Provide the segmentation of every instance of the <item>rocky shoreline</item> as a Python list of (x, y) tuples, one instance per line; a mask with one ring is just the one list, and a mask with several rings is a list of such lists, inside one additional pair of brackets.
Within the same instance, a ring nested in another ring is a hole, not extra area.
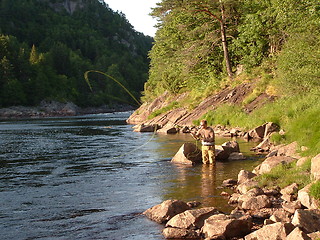
[[(282, 189), (278, 187), (268, 188), (260, 188), (255, 177), (268, 172), (280, 164), (285, 165), (295, 161), (298, 167), (308, 159), (298, 154), (306, 149), (295, 142), (287, 145), (276, 146), (271, 143), (270, 138), (274, 133), (285, 134), (275, 123), (269, 122), (248, 131), (237, 128), (228, 129), (223, 126), (214, 126), (214, 132), (218, 135), (235, 139), (240, 138), (257, 141), (257, 146), (251, 150), (265, 155), (265, 160), (251, 172), (242, 170), (239, 172), (238, 179), (228, 179), (223, 182), (222, 189), (231, 188), (234, 193), (230, 194), (222, 190), (221, 195), (226, 197), (228, 202), (234, 209), (230, 214), (220, 212), (213, 207), (199, 208), (199, 203), (191, 202), (187, 203), (176, 199), (170, 199), (163, 202), (146, 210), (143, 214), (152, 220), (164, 225), (163, 234), (166, 239), (214, 239), (233, 240), (237, 239), (252, 240), (280, 240), (284, 239), (291, 240), (313, 240), (320, 239), (320, 202), (309, 195), (309, 189), (312, 183), (299, 190), (297, 182)], [(134, 125), (134, 131), (143, 132), (156, 132), (162, 134), (179, 134), (188, 133), (194, 130), (193, 120), (198, 119), (210, 110), (214, 110), (220, 103), (230, 103), (235, 104), (240, 103), (250, 90), (252, 86), (244, 84), (238, 88), (228, 89), (206, 99), (190, 112), (183, 107), (173, 109), (160, 114), (152, 119), (147, 119), (150, 114), (160, 110), (173, 101), (180, 101), (186, 96), (182, 94), (170, 100), (166, 93), (149, 103), (144, 104), (130, 116), (127, 122)], [(194, 164), (201, 163), (201, 154), (194, 145), (188, 144), (183, 145), (172, 159), (172, 163), (185, 164)], [(242, 160), (236, 141), (230, 141), (220, 146), (216, 146), (216, 156), (218, 161)], [(312, 159), (310, 176), (311, 182), (320, 180), (320, 154)], [(267, 97), (258, 99), (259, 101), (246, 106), (248, 112), (262, 104), (273, 99)], [(233, 159), (229, 157), (234, 153), (238, 156)], [(190, 159), (190, 151), (194, 157)]]
[(129, 105), (116, 104), (111, 107), (107, 106), (95, 107), (82, 108), (78, 106), (71, 102), (63, 103), (52, 101), (43, 101), (40, 105), (36, 107), (16, 106), (5, 108), (0, 109), (0, 119), (8, 119), (31, 118), (37, 118), (54, 117), (75, 116), (88, 114), (109, 113), (114, 112), (131, 111), (136, 109)]
[[(307, 159), (299, 157), (297, 154), (292, 155), (297, 146), (296, 142), (273, 150), (265, 160), (251, 172), (243, 170), (240, 171), (237, 179), (228, 179), (223, 182), (222, 186), (221, 195), (226, 197), (229, 204), (235, 208), (230, 214), (220, 212), (213, 207), (197, 208), (201, 203), (186, 203), (182, 201), (173, 199), (167, 200), (160, 204), (147, 209), (143, 214), (152, 220), (164, 225), (163, 234), (166, 239), (226, 239), (263, 240), (267, 239), (272, 240), (284, 239), (291, 240), (315, 240), (320, 238), (320, 202), (309, 195), (309, 185), (300, 190), (298, 184), (294, 183), (282, 189), (277, 187), (269, 188), (260, 188), (254, 177), (271, 171), (271, 169), (280, 164), (286, 164), (297, 160), (297, 165), (301, 165)], [(320, 179), (319, 173), (320, 163), (320, 154), (312, 159), (312, 164), (310, 178), (314, 181)], [(232, 195), (222, 190), (230, 187), (233, 191)]]

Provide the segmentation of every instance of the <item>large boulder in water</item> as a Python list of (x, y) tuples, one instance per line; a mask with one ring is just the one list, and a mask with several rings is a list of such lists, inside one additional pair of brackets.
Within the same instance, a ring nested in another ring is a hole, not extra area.
[(190, 209), (190, 207), (185, 202), (178, 200), (167, 200), (162, 203), (148, 209), (144, 212), (142, 213), (145, 215), (150, 219), (156, 222), (160, 223), (164, 223), (168, 221), (173, 217), (178, 214)]
[(171, 162), (175, 163), (192, 165), (197, 163), (201, 163), (202, 161), (202, 156), (201, 152), (198, 148), (194, 143), (184, 143), (180, 148), (179, 150), (172, 159)]

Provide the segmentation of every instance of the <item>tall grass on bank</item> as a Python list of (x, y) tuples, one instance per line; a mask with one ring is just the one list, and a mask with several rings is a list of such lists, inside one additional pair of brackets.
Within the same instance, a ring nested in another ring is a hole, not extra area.
[(294, 183), (298, 183), (299, 189), (301, 189), (310, 183), (310, 176), (311, 160), (310, 160), (306, 162), (300, 167), (296, 166), (296, 162), (294, 162), (287, 164), (280, 164), (272, 169), (269, 173), (266, 173), (261, 175), (255, 178), (258, 180), (261, 187), (269, 187), (278, 186), (281, 188), (283, 188)]
[(283, 143), (289, 143), (294, 141), (298, 142), (300, 146), (305, 146), (309, 149), (303, 153), (306, 155), (315, 155), (320, 152), (320, 118), (320, 100), (319, 102), (320, 93), (308, 93), (310, 94), (290, 97), (284, 97), (272, 103), (267, 104), (261, 108), (254, 111), (248, 114), (243, 111), (240, 106), (230, 105), (222, 105), (213, 111), (209, 112), (202, 117), (203, 118), (207, 119), (210, 125), (216, 125), (220, 124), (231, 127), (240, 127), (247, 130), (251, 129), (267, 122), (273, 122), (277, 124), (285, 131), (285, 135), (281, 136), (275, 136), (273, 139), (276, 144)]

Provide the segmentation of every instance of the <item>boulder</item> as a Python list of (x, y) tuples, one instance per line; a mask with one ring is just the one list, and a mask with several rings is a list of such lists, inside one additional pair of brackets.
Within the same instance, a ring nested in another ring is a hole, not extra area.
[(302, 231), (297, 227), (287, 236), (286, 240), (311, 240), (311, 239), (307, 234)]
[(238, 185), (236, 189), (240, 194), (244, 194), (248, 192), (251, 189), (255, 187), (258, 187), (258, 182), (251, 179)]
[(229, 155), (229, 153), (224, 150), (224, 148), (220, 145), (216, 145), (215, 148), (215, 159), (218, 161), (226, 161), (228, 159)]
[(286, 239), (286, 238), (294, 228), (294, 226), (290, 223), (282, 223), (278, 222), (273, 224), (266, 225), (260, 229), (253, 232), (243, 238), (246, 240), (281, 240)]
[(226, 142), (221, 145), (224, 150), (229, 154), (233, 153), (234, 152), (240, 152), (240, 150), (239, 145), (237, 141), (229, 141), (227, 142)]
[(138, 125), (134, 130), (136, 132), (155, 132), (159, 127), (156, 125), (150, 125), (140, 124), (142, 125)]
[(295, 159), (291, 157), (283, 156), (273, 156), (275, 157), (271, 157), (267, 158), (259, 165), (253, 170), (253, 173), (259, 175), (270, 172), (272, 169), (273, 168), (280, 164), (285, 164), (293, 162)]
[(320, 180), (320, 154), (318, 154), (318, 155), (313, 158), (312, 157), (311, 164), (311, 174), (312, 180)]
[(241, 170), (238, 175), (238, 178), (237, 183), (240, 184), (241, 184), (256, 176), (257, 175), (249, 171), (243, 170)]
[(319, 240), (320, 238), (320, 231), (316, 231), (318, 232), (314, 232), (307, 235), (313, 240)]
[(168, 221), (173, 217), (178, 214), (190, 209), (190, 208), (185, 202), (178, 200), (167, 200), (162, 203), (152, 207), (148, 209), (144, 212), (142, 213), (145, 215), (150, 219), (156, 222), (160, 223), (164, 223)]
[(297, 183), (294, 183), (284, 188), (280, 191), (281, 194), (285, 194), (292, 195), (299, 193), (298, 192), (299, 187)]
[(297, 199), (301, 202), (301, 204), (309, 209), (318, 209), (320, 206), (320, 205), (319, 201), (314, 198), (309, 194), (309, 190), (312, 184), (312, 183), (306, 186), (302, 189), (298, 191), (298, 195)]
[(259, 126), (254, 129), (249, 131), (248, 134), (249, 134), (250, 138), (254, 138), (263, 139), (265, 134), (265, 124), (260, 126)]
[(296, 164), (299, 168), (300, 167), (305, 163), (308, 161), (308, 157), (303, 157), (299, 159), (298, 160)]
[(280, 129), (280, 127), (276, 124), (272, 122), (269, 122), (265, 124), (265, 127), (264, 138), (266, 138), (270, 135), (275, 132), (278, 132)]
[(219, 212), (216, 208), (212, 207), (206, 207), (208, 208), (204, 208), (189, 210), (187, 210), (179, 214), (178, 214), (172, 218), (167, 222), (166, 227), (183, 228), (189, 229), (193, 229), (195, 228), (199, 229), (203, 226), (204, 222), (204, 220), (215, 214), (219, 214)]
[(168, 227), (164, 229), (163, 229), (162, 233), (166, 239), (198, 239), (200, 238), (200, 234), (199, 231), (197, 231), (190, 229), (185, 229)]
[(251, 197), (249, 198), (241, 204), (241, 208), (243, 209), (250, 210), (257, 210), (259, 209), (271, 207), (272, 204), (271, 203), (270, 199), (265, 195), (258, 195), (260, 196)]
[(179, 131), (177, 127), (173, 126), (167, 126), (166, 124), (166, 126), (158, 130), (157, 133), (170, 134), (175, 134), (179, 132), (177, 131)]
[(211, 239), (230, 239), (234, 237), (242, 237), (249, 233), (251, 231), (252, 225), (252, 219), (250, 216), (246, 216), (239, 218), (237, 218), (229, 216), (222, 214), (217, 214), (219, 215), (214, 215), (205, 220), (204, 227), (203, 225), (202, 232), (206, 238)]
[(297, 209), (301, 209), (302, 207), (301, 202), (299, 201), (295, 201), (291, 202), (283, 202), (282, 204), (282, 208), (286, 211), (292, 214), (294, 214)]
[(295, 213), (292, 220), (292, 224), (296, 226), (296, 227), (300, 227), (305, 233), (310, 233), (320, 231), (320, 209), (308, 209), (302, 210), (304, 209), (297, 209)]
[(231, 179), (226, 179), (228, 180), (224, 180), (222, 183), (222, 187), (232, 187), (236, 185), (237, 185), (237, 180)]
[(201, 163), (202, 161), (202, 156), (201, 152), (194, 143), (184, 143), (180, 148), (173, 158), (172, 158), (171, 162), (175, 163), (192, 165), (197, 163)]
[(285, 145), (279, 148), (278, 151), (277, 156), (287, 156), (292, 157), (298, 159), (302, 157), (298, 154), (297, 153), (298, 148), (298, 144), (297, 142), (293, 142), (287, 145)]
[(258, 145), (251, 150), (261, 152), (266, 152), (270, 150), (271, 144), (270, 140), (268, 139), (270, 138), (265, 138), (262, 142), (261, 141)]
[(283, 223), (287, 222), (291, 222), (291, 218), (292, 214), (291, 213), (286, 211), (286, 210), (279, 208), (281, 209), (278, 209), (274, 211), (272, 216), (269, 218), (274, 222), (283, 222)]
[(295, 201), (297, 198), (298, 188), (298, 184), (296, 183), (294, 183), (282, 189), (280, 192), (282, 194), (281, 198), (286, 201), (289, 202)]

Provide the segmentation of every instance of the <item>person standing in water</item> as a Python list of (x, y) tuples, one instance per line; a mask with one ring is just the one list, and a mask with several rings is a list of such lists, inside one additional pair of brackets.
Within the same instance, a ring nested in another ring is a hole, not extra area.
[(202, 145), (202, 160), (203, 164), (215, 164), (215, 134), (213, 129), (207, 125), (207, 121), (205, 120), (201, 120), (200, 124), (200, 128), (196, 133), (192, 133), (193, 136), (197, 139), (201, 139)]

